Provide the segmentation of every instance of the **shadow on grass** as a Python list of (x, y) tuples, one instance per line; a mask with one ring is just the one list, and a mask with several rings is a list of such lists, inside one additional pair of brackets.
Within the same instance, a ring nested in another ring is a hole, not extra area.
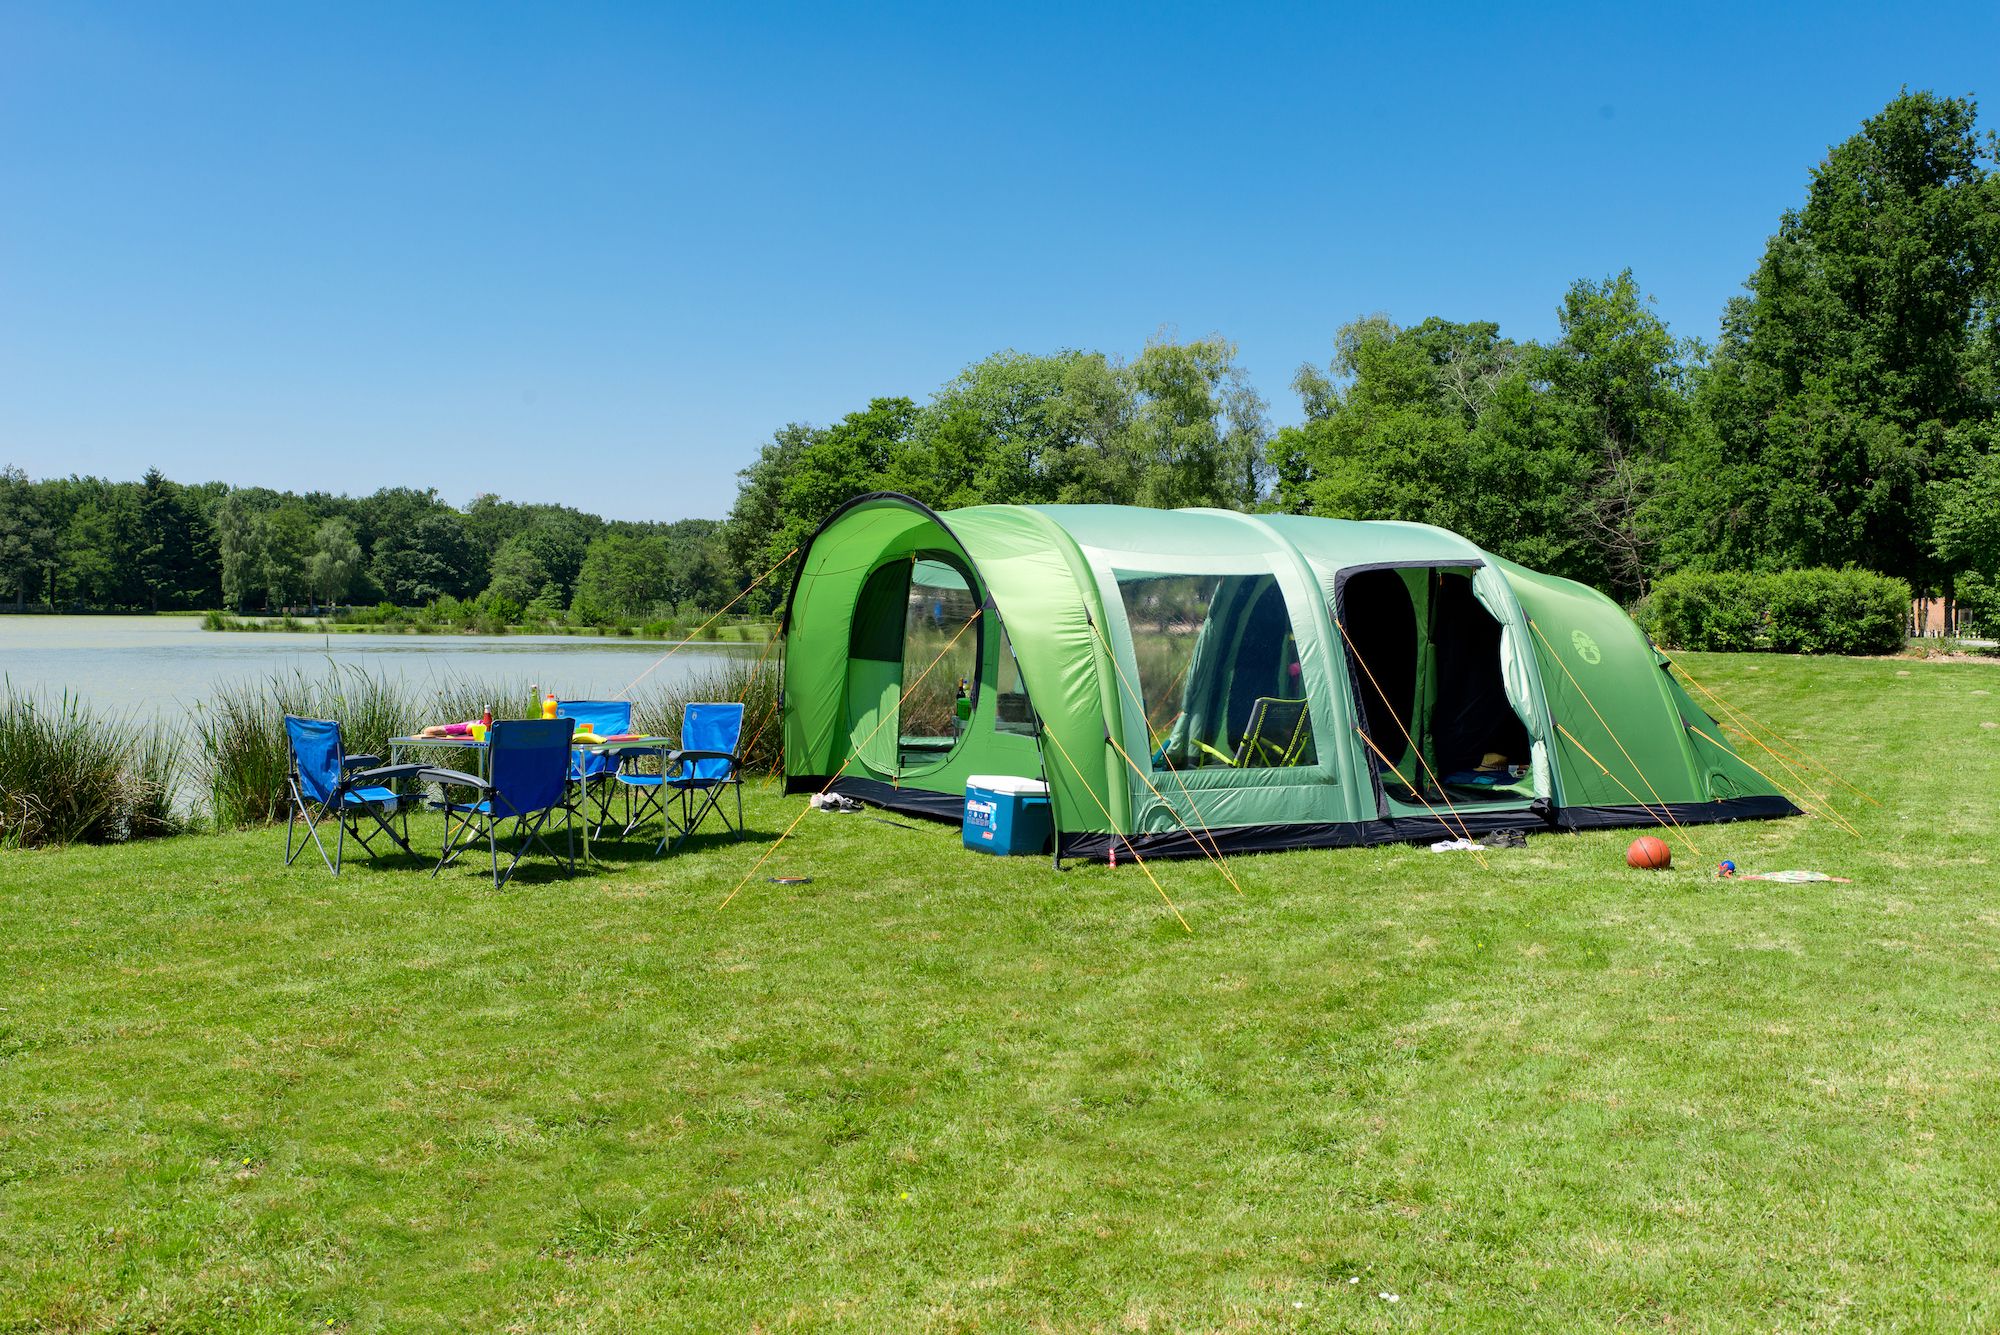
[[(378, 837), (374, 852), (362, 847), (350, 838), (341, 854), (339, 875), (387, 873), (406, 874), (412, 871), (427, 873), (436, 864), (437, 853), (428, 852), (413, 839), (411, 853)], [(297, 852), (288, 870), (295, 872), (300, 869), (313, 870), (331, 878), (332, 871), (318, 849), (308, 839), (303, 849)], [(282, 865), (284, 849), (283, 824), (271, 827), (280, 833), (272, 847), (272, 861)], [(329, 858), (337, 852), (334, 838), (327, 837), (325, 852)]]
[(670, 838), (662, 850), (657, 829), (650, 833), (638, 831), (629, 836), (614, 834), (592, 837), (590, 848), (593, 859), (608, 865), (623, 866), (698, 857), (734, 848), (751, 849), (774, 843), (779, 838), (778, 833), (753, 829), (744, 831), (740, 837), (728, 829), (704, 827), (676, 842)]
[[(575, 870), (573, 878), (565, 861), (569, 849), (560, 830), (546, 839), (556, 858), (532, 842), (506, 885), (539, 886), (694, 859), (723, 866), (730, 850), (744, 850), (754, 859), (755, 853), (779, 841), (777, 832), (752, 828), (739, 834), (720, 825), (706, 824), (692, 834), (661, 849), (658, 825), (625, 835), (611, 828), (590, 838), (587, 859), (580, 826), (574, 842)], [(428, 848), (415, 836), (410, 854), (391, 844), (373, 856), (350, 843), (340, 871), (342, 875), (408, 880), (413, 889), (420, 883), (450, 883), (454, 877), (492, 881), (492, 853), (482, 838), (464, 846), (450, 864), (438, 870), (439, 842), (434, 838)], [(309, 847), (293, 862), (293, 868), (317, 869), (321, 876), (329, 875), (316, 850)], [(519, 842), (518, 836), (502, 835), (497, 854), (503, 873)], [(278, 860), (284, 847), (280, 837), (273, 850), (273, 861)]]

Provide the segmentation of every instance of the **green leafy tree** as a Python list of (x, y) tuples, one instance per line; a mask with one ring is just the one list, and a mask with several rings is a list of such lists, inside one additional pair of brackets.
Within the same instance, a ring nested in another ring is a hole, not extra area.
[(643, 615), (666, 597), (667, 547), (660, 537), (611, 532), (591, 544), (579, 575), (571, 611), (577, 621), (602, 622)]
[(1962, 616), (1987, 636), (2000, 632), (2000, 418), (1974, 427), (1961, 428), (1954, 446), (1969, 461), (1960, 475), (1938, 485), (1933, 532), (1934, 556), (1951, 575), (1953, 590)]
[(544, 586), (531, 601), (523, 607), (521, 617), (523, 621), (534, 624), (554, 623), (563, 616), (564, 606), (553, 583)]
[(258, 514), (250, 497), (244, 492), (231, 492), (218, 501), (212, 513), (220, 565), (220, 576), (225, 602), (237, 611), (245, 610), (251, 597), (264, 591), (262, 537)]
[(24, 472), (16, 467), (0, 468), (0, 593), (11, 594), (17, 611), (21, 610), (37, 584), (42, 566), (41, 554), (55, 548), (55, 537), (40, 508), (33, 486)]
[(1952, 568), (1991, 575), (2000, 574), (2000, 421), (1982, 425), (1979, 458), (1966, 474), (1940, 486), (1933, 540), (1938, 558)]
[(422, 514), (409, 528), (387, 534), (376, 545), (370, 571), (377, 585), (391, 601), (410, 607), (447, 597), (468, 598), (485, 582), (483, 564), (456, 511), (440, 507)]
[(468, 537), (490, 567), (503, 547), (519, 538), (529, 541), (551, 578), (566, 590), (573, 585), (588, 544), (605, 529), (600, 517), (560, 505), (511, 503), (491, 494), (481, 494), (467, 508), (462, 519)]
[(723, 538), (723, 525), (712, 519), (685, 519), (660, 526), (655, 531), (663, 545), (667, 564), (664, 597), (678, 607), (691, 610), (718, 611), (736, 597), (745, 582), (729, 557)]
[(1127, 377), (1101, 353), (1067, 350), (1043, 357), (1009, 350), (975, 363), (938, 391), (913, 421), (908, 444), (893, 465), (886, 484), (939, 507), (992, 503), (1092, 503), (1128, 498), (1130, 477), (1111, 465), (1111, 454), (1132, 426), (1133, 394)]
[(1578, 537), (1602, 572), (1595, 581), (1625, 598), (1643, 594), (1667, 533), (1669, 467), (1689, 433), (1692, 421), (1691, 382), (1703, 354), (1698, 345), (1675, 339), (1627, 270), (1603, 282), (1580, 281), (1569, 287), (1560, 310), (1561, 336), (1553, 345), (1528, 350), (1520, 371), (1542, 390), (1535, 400), (1534, 423), (1545, 437), (1560, 442), (1586, 469), (1577, 504)]
[(353, 502), (357, 533), (365, 548), (371, 550), (379, 543), (400, 533), (409, 533), (421, 521), (443, 513), (456, 514), (433, 490), (402, 487), (385, 487)]
[(44, 576), (61, 598), (79, 606), (106, 610), (144, 607), (148, 597), (141, 581), (138, 556), (141, 545), (140, 489), (132, 483), (118, 484), (97, 478), (73, 477), (57, 483), (44, 484), (43, 491), (60, 497), (54, 507), (62, 516), (60, 535)]
[(1548, 438), (1540, 420), (1545, 390), (1521, 371), (1524, 349), (1501, 337), (1492, 323), (1460, 324), (1433, 318), (1409, 329), (1377, 315), (1344, 326), (1335, 337), (1335, 358), (1328, 368), (1303, 366), (1293, 381), (1306, 412), (1306, 423), (1277, 432), (1268, 450), (1277, 473), (1277, 497), (1283, 508), (1337, 518), (1410, 520), (1452, 528), (1488, 548), (1546, 569), (1569, 570), (1583, 566), (1574, 527), (1578, 487), (1587, 469), (1570, 442)]
[(347, 597), (362, 566), (362, 552), (352, 527), (345, 519), (334, 517), (321, 520), (314, 532), (313, 545), (308, 564), (308, 582), (315, 598), (323, 604), (331, 606), (339, 603)]
[(1293, 380), (1306, 414), (1305, 424), (1278, 432), (1268, 448), (1278, 479), (1278, 501), (1288, 509), (1338, 518), (1400, 517), (1440, 523), (1452, 492), (1448, 472), (1465, 447), (1466, 425), (1444, 399), (1429, 351), (1385, 317), (1377, 316), (1344, 325), (1335, 338), (1335, 360), (1327, 370), (1303, 365)]
[[(1305, 411), (1306, 424), (1277, 432), (1267, 451), (1276, 476), (1276, 500), (1283, 509), (1349, 517), (1377, 517), (1383, 507), (1408, 510), (1421, 497), (1400, 497), (1392, 503), (1368, 493), (1390, 483), (1387, 478), (1371, 480), (1368, 453), (1377, 426), (1400, 416), (1394, 432), (1416, 453), (1382, 471), (1404, 473), (1412, 482), (1435, 471), (1421, 458), (1442, 449), (1444, 458), (1466, 446), (1516, 362), (1520, 350), (1490, 323), (1457, 324), (1432, 317), (1407, 331), (1381, 315), (1347, 324), (1335, 337), (1335, 358), (1329, 368), (1301, 365), (1292, 383)], [(1455, 487), (1434, 494), (1441, 503)], [(1426, 522), (1442, 522), (1442, 510)]]
[(1513, 344), (1489, 321), (1463, 324), (1433, 318), (1406, 329), (1379, 315), (1355, 322), (1339, 333), (1330, 368), (1304, 367), (1294, 381), (1308, 420), (1276, 434), (1269, 450), (1284, 507), (1342, 518), (1414, 520), (1449, 528), (1502, 555), (1630, 597), (1642, 593), (1656, 563), (1671, 509), (1663, 498), (1674, 458), (1692, 426), (1688, 381), (1700, 348), (1675, 340), (1627, 272), (1601, 282), (1578, 281), (1567, 292), (1559, 312), (1562, 335), (1548, 346)]
[(670, 610), (719, 612), (742, 588), (723, 544), (723, 526), (714, 520), (690, 519), (662, 525), (614, 524), (590, 547), (578, 579), (571, 611), (576, 619), (588, 622), (634, 619)]
[(1205, 505), (1252, 507), (1259, 501), (1270, 474), (1266, 450), (1269, 433), (1263, 403), (1236, 362), (1236, 345), (1218, 337), (1182, 343), (1159, 337), (1150, 341), (1128, 373), (1135, 397), (1132, 419), (1119, 451), (1136, 473), (1136, 502), (1166, 508)]
[(577, 580), (589, 543), (604, 530), (604, 523), (596, 517), (551, 507), (535, 516), (519, 536), (521, 542), (534, 554), (545, 573), (545, 580), (555, 585), (560, 595), (567, 596)]
[(1974, 101), (1906, 91), (1829, 153), (1812, 172), (1804, 204), (1784, 215), (1742, 297), (1731, 303), (1702, 400), (1716, 439), (1704, 473), (1709, 483), (1710, 545), (1724, 563), (1774, 566), (1859, 564), (1935, 588), (1944, 577), (1932, 536), (1937, 487), (1966, 463), (1950, 447), (1958, 428), (1993, 417), (2000, 372), (1994, 328), (2000, 305), (2000, 178), (1994, 173), (1995, 139), (1978, 133)]
[(316, 526), (312, 515), (301, 503), (290, 501), (259, 516), (261, 573), (267, 609), (302, 602), (312, 593), (312, 564), (315, 548)]
[(116, 606), (119, 590), (116, 521), (110, 509), (94, 499), (84, 502), (73, 514), (61, 540), (63, 590), (70, 600), (94, 607)]
[(487, 596), (522, 608), (534, 601), (543, 586), (555, 590), (556, 601), (560, 602), (560, 590), (556, 588), (547, 565), (525, 535), (517, 535), (502, 543), (491, 562), (491, 576), (486, 591)]

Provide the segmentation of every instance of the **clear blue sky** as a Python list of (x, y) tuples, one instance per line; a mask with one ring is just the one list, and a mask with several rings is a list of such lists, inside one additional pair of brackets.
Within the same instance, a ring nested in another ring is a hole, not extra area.
[(2000, 6), (1838, 4), (1758, 14), (1740, 6), (1236, 6), (755, 8), (731, 5), (0, 3), (0, 458), (40, 475), (75, 471), (358, 491), (389, 483), (560, 500), (628, 519), (722, 514), (757, 445), (787, 420), (827, 421), (881, 393), (923, 397), (967, 363), (1000, 348), (1090, 347), (1130, 356), (1160, 327), (1232, 337), (1279, 423), (1298, 416), (1286, 383), (1301, 360), (1325, 361), (1336, 326), (1363, 313), (1495, 319), (1515, 337), (1548, 336), (1566, 283), (1631, 266), (1677, 332), (1706, 337), (1819, 156), (1905, 85), (1976, 95), (2000, 63)]

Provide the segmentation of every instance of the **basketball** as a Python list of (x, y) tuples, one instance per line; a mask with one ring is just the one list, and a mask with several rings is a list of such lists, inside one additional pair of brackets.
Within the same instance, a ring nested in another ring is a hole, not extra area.
[(1643, 836), (1630, 843), (1626, 854), (1628, 865), (1637, 869), (1665, 869), (1671, 865), (1671, 852), (1669, 846), (1661, 839), (1651, 836)]

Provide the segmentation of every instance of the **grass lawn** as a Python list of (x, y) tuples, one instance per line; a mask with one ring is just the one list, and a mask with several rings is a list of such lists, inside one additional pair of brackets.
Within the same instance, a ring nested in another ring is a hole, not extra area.
[[(977, 858), (948, 829), (813, 813), (727, 910), (716, 907), (766, 844), (711, 844), (659, 863), (614, 847), (608, 874), (522, 879), (498, 894), (471, 871), (432, 881), (407, 866), (281, 869), (273, 831), (0, 858), (0, 1330), (656, 1330), (1996, 1329), (2000, 1306), (2000, 664), (1688, 656), (1705, 683), (1816, 752), (1884, 804), (1836, 796), (1859, 839), (1820, 819), (1699, 828), (1667, 874), (1625, 869), (1626, 832), (1546, 837), (1478, 861), (1399, 847), (1238, 859), (1241, 896), (1203, 862), (1159, 868), (1195, 933), (1187, 937), (1138, 871)], [(1798, 886), (1717, 881), (1721, 856), (1753, 869), (1819, 868), (1854, 883)], [(752, 793), (751, 826), (772, 839), (804, 800)]]

